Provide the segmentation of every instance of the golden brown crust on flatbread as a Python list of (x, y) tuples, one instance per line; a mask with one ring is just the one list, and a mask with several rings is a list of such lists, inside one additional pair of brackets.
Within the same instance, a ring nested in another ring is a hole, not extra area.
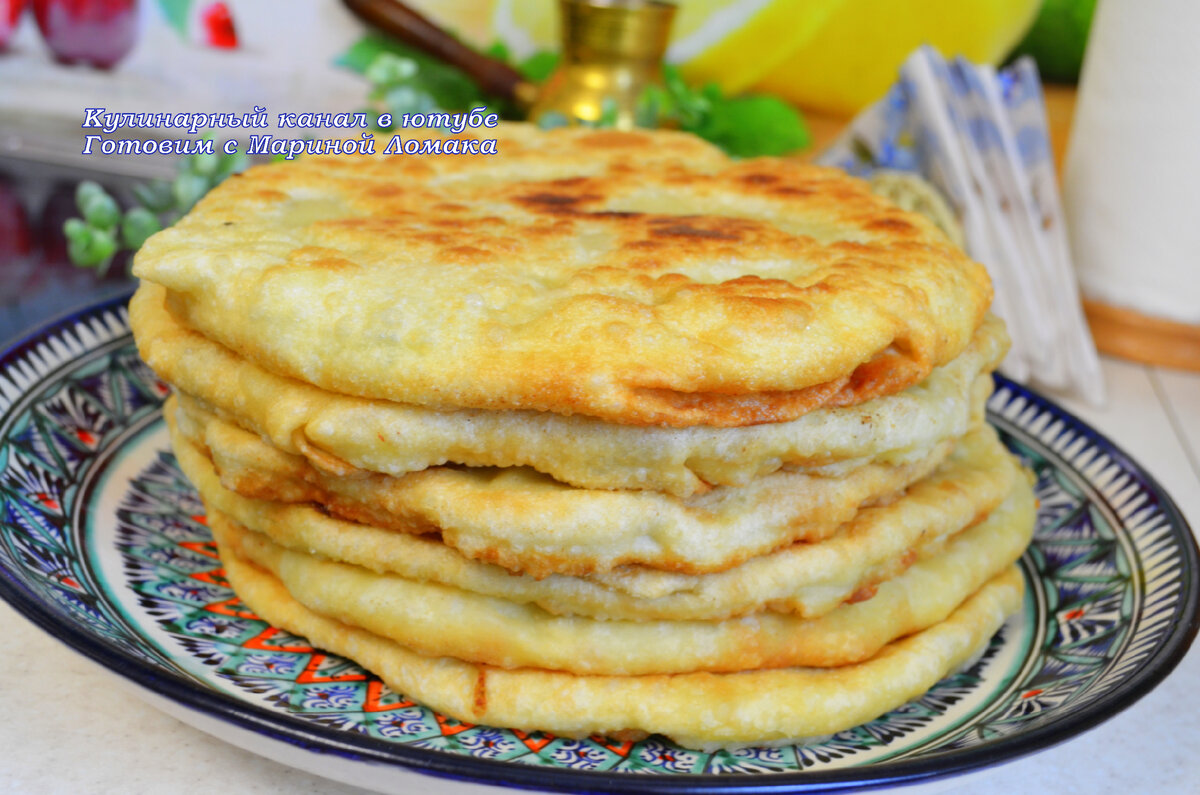
[[(396, 690), (456, 719), (532, 731), (536, 729), (570, 737), (663, 734), (685, 746), (708, 749), (730, 745), (794, 740), (841, 731), (872, 719), (922, 694), (943, 677), (971, 659), (1011, 614), (1020, 608), (1024, 581), (1017, 567), (1010, 567), (969, 598), (944, 621), (914, 635), (894, 642), (865, 662), (836, 669), (791, 668), (723, 674), (703, 673), (637, 676), (587, 676), (533, 669), (504, 670), (445, 657), (427, 657), (379, 636), (319, 614), (296, 601), (276, 578), (224, 548), (222, 556), (229, 579), (245, 604), (275, 626), (309, 638), (313, 644), (346, 656), (373, 671)], [(477, 690), (481, 672), (486, 672), (487, 701), (481, 705)]]
[(632, 621), (552, 614), (533, 604), (520, 604), (451, 586), (385, 574), (279, 546), (262, 534), (245, 530), (214, 513), (213, 532), (222, 546), (272, 572), (298, 601), (318, 612), (391, 639), (422, 654), (450, 657), (507, 668), (533, 667), (581, 674), (636, 675), (701, 671), (724, 672), (796, 666), (834, 667), (864, 661), (892, 640), (942, 622), (965, 599), (1019, 557), (1031, 537), (1034, 515), (1032, 492), (1024, 482), (980, 524), (948, 541), (942, 552), (917, 563), (896, 578), (883, 582), (872, 599), (844, 604), (819, 618), (807, 619), (768, 611), (722, 621), (664, 620)]
[(169, 288), (172, 308), (182, 321), (266, 368), (338, 392), (435, 408), (527, 409), (589, 416), (631, 425), (738, 426), (790, 420), (822, 406), (850, 406), (917, 382), (965, 348), (992, 298), (987, 275), (928, 222), (872, 195), (866, 184), (838, 172), (785, 160), (733, 161), (684, 133), (556, 131), (509, 125), (500, 131), (500, 157), (317, 157), (254, 169), (215, 188), (187, 217), (149, 240), (137, 256), (135, 273)]
[(706, 491), (710, 485), (743, 485), (779, 469), (802, 467), (832, 476), (871, 461), (902, 464), (941, 441), (959, 436), (983, 421), (983, 406), (992, 384), (989, 372), (1000, 361), (1009, 344), (1001, 321), (989, 315), (964, 353), (932, 373), (925, 381), (898, 393), (850, 408), (817, 410), (791, 422), (735, 428), (679, 428), (623, 426), (581, 416), (566, 417), (548, 412), (465, 410), (444, 412), (405, 404), (340, 395), (268, 371), (175, 321), (164, 308), (164, 288), (145, 282), (130, 302), (130, 320), (142, 358), (164, 379), (217, 414), (265, 438), (282, 451), (303, 456), (320, 470), (344, 475), (358, 468), (399, 475), (450, 462), (472, 466), (528, 466), (579, 487), (657, 490), (685, 498)]
[(765, 610), (812, 618), (825, 614), (856, 593), (898, 575), (915, 562), (939, 553), (948, 540), (989, 515), (1012, 490), (1020, 470), (989, 429), (962, 443), (953, 460), (891, 505), (866, 509), (822, 544), (795, 544), (717, 574), (685, 575), (629, 565), (608, 573), (581, 577), (554, 574), (540, 580), (468, 558), (435, 536), (401, 533), (338, 519), (313, 507), (247, 499), (223, 487), (205, 454), (172, 429), (173, 443), (181, 469), (197, 488), (210, 511), (264, 535), (281, 546), (412, 579), (437, 582), (523, 604), (535, 604), (550, 613), (625, 619), (724, 619)]
[(949, 441), (936, 445), (927, 455), (907, 464), (888, 466), (868, 463), (837, 478), (779, 471), (741, 487), (721, 487), (686, 500), (655, 492), (581, 489), (561, 484), (528, 468), (432, 467), (400, 478), (358, 470), (336, 475), (314, 468), (304, 457), (286, 454), (248, 432), (190, 404), (186, 410), (171, 401), (164, 412), (188, 440), (207, 450), (225, 488), (255, 500), (314, 504), (342, 519), (405, 533), (440, 533), (443, 541), (469, 557), (537, 577), (558, 573), (579, 575), (609, 571), (620, 565), (640, 564), (671, 571), (694, 574), (726, 570), (750, 558), (796, 542), (814, 543), (828, 537), (864, 507), (892, 501), (943, 463), (953, 446)]

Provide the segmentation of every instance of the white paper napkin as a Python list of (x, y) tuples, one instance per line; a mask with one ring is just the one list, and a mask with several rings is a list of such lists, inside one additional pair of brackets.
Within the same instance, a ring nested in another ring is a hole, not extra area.
[(949, 62), (933, 49), (925, 46), (912, 54), (902, 67), (899, 80), (882, 100), (861, 113), (819, 161), (865, 177), (881, 167), (918, 173), (941, 190), (963, 226), (967, 252), (987, 267), (997, 290), (993, 310), (1005, 319), (1014, 344), (1001, 369), (1012, 378), (1096, 402), (1103, 400), (1103, 382), (1096, 350), (1084, 319), (1072, 266), (1050, 148), (1043, 96), (1034, 61), (1025, 57), (1001, 72), (957, 58)]

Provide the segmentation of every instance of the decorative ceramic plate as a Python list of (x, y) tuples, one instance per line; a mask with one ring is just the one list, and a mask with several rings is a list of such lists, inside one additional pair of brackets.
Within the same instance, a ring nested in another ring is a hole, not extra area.
[(977, 663), (942, 681), (920, 698), (864, 725), (803, 745), (710, 753), (687, 750), (655, 737), (635, 743), (564, 739), (457, 722), (410, 701), (358, 666), (266, 624), (240, 603), (224, 579), (197, 495), (183, 478), (170, 451), (159, 407), (168, 389), (137, 357), (122, 302), (111, 302), (60, 320), (0, 355), (0, 595), (58, 639), (134, 683), (156, 703), (189, 722), (264, 754), (324, 775), (387, 788), (412, 786), (411, 770), (465, 780), (560, 790), (815, 791), (922, 780), (1004, 761), (1066, 739), (1121, 711), (1156, 685), (1182, 657), (1197, 630), (1198, 572), (1196, 545), (1179, 512), (1157, 484), (1105, 438), (1039, 395), (1000, 379), (989, 412), (1005, 441), (1036, 472), (1040, 505), (1035, 541), (1021, 562), (1029, 586), (1023, 610), (1001, 629)]

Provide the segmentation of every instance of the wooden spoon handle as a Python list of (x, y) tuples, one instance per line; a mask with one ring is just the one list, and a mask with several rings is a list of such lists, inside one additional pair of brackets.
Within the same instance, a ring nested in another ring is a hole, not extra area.
[(442, 61), (458, 67), (474, 80), (487, 93), (527, 104), (536, 89), (524, 80), (520, 74), (502, 61), (482, 55), (451, 36), (426, 18), (398, 0), (343, 0), (344, 5), (362, 20)]

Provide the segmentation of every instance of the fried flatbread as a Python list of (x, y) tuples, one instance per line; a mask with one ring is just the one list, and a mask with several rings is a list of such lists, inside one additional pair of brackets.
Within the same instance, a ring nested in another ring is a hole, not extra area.
[(399, 477), (361, 471), (335, 476), (312, 467), (306, 459), (277, 450), (257, 436), (197, 408), (194, 403), (185, 410), (168, 407), (183, 435), (207, 450), (226, 488), (248, 497), (268, 501), (316, 504), (340, 518), (406, 533), (440, 533), (443, 541), (467, 556), (535, 576), (605, 572), (627, 563), (692, 574), (726, 570), (748, 559), (798, 541), (813, 542), (827, 538), (865, 506), (889, 502), (932, 471), (949, 455), (954, 443), (942, 442), (918, 461), (894, 466), (868, 463), (837, 478), (782, 471), (766, 475), (740, 487), (718, 487), (702, 495), (683, 499), (648, 491), (582, 489), (562, 484), (528, 467), (498, 468), (434, 467)]
[(939, 552), (946, 540), (990, 514), (1023, 476), (990, 430), (967, 439), (940, 470), (893, 504), (864, 510), (833, 537), (819, 544), (794, 544), (717, 574), (687, 575), (628, 565), (605, 574), (580, 577), (557, 574), (538, 579), (467, 558), (434, 536), (418, 536), (342, 520), (307, 505), (293, 505), (245, 498), (221, 486), (211, 463), (201, 451), (173, 430), (175, 452), (182, 470), (195, 485), (210, 508), (288, 548), (358, 565), (376, 572), (447, 585), (523, 604), (532, 604), (550, 613), (626, 619), (723, 619), (767, 609), (803, 617), (819, 617), (846, 601), (868, 598), (878, 584), (902, 572), (915, 561)]
[(949, 540), (943, 552), (913, 564), (907, 571), (879, 585), (877, 594), (865, 601), (844, 604), (818, 618), (803, 619), (787, 614), (761, 612), (723, 621), (648, 620), (638, 621), (555, 615), (533, 604), (521, 604), (437, 583), (416, 581), (288, 549), (259, 534), (225, 521), (214, 511), (213, 532), (222, 545), (272, 573), (300, 603), (319, 613), (383, 636), (425, 655), (444, 656), (505, 668), (533, 667), (582, 674), (629, 675), (738, 671), (795, 666), (835, 667), (864, 661), (891, 641), (941, 622), (975, 591), (1020, 557), (1032, 534), (1035, 508), (1029, 483), (1022, 483), (989, 517), (975, 527)]
[(397, 403), (344, 396), (271, 373), (179, 323), (165, 310), (163, 288), (144, 283), (130, 302), (130, 317), (141, 356), (161, 377), (221, 416), (269, 439), (279, 450), (307, 457), (314, 466), (334, 474), (348, 474), (357, 468), (398, 475), (450, 462), (470, 466), (531, 467), (566, 483), (587, 488), (649, 489), (687, 497), (717, 485), (742, 485), (779, 469), (802, 467), (835, 476), (869, 461), (899, 464), (922, 454), (939, 442), (958, 437), (983, 420), (983, 406), (993, 384), (989, 373), (1001, 360), (1009, 344), (1002, 322), (992, 316), (983, 323), (971, 345), (958, 358), (903, 392), (848, 408), (818, 410), (794, 421), (739, 428), (681, 428), (623, 426), (579, 416), (567, 417), (545, 412), (468, 410), (443, 412)]
[(568, 737), (664, 734), (684, 746), (707, 750), (736, 745), (783, 741), (830, 734), (866, 722), (924, 693), (941, 678), (970, 660), (1022, 602), (1023, 579), (1017, 567), (1011, 567), (978, 590), (939, 624), (887, 645), (867, 661), (834, 669), (791, 668), (724, 674), (703, 673), (641, 676), (585, 676), (535, 669), (506, 670), (445, 657), (428, 657), (385, 638), (317, 613), (294, 599), (280, 581), (225, 547), (221, 552), (227, 575), (242, 601), (271, 624), (307, 638), (316, 646), (347, 656), (377, 674), (395, 690), (455, 719), (531, 731), (540, 730)]
[(872, 194), (866, 183), (834, 170), (781, 159), (731, 160), (691, 135), (668, 131), (540, 130), (508, 123), (497, 131), (503, 156), (321, 156), (254, 168), (215, 187), (186, 217), (149, 239), (136, 256), (134, 274), (168, 288), (172, 308), (185, 323), (269, 370), (340, 393), (439, 409), (535, 410), (635, 425), (738, 426), (787, 421), (819, 408), (855, 405), (916, 384), (967, 347), (993, 295), (987, 274), (928, 221)]

